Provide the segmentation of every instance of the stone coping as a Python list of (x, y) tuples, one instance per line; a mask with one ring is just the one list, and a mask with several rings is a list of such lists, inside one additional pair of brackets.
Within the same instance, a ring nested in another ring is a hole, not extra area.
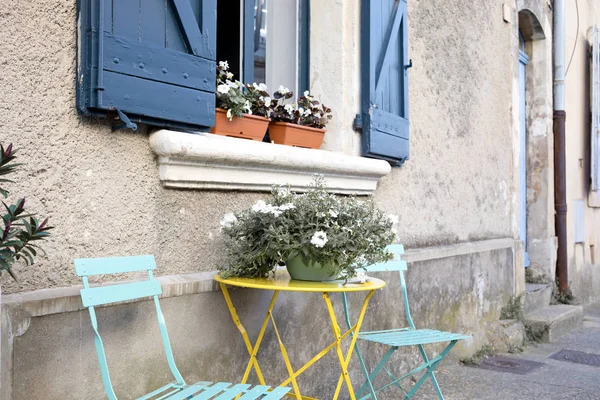
[(342, 194), (369, 195), (375, 191), (379, 180), (391, 172), (391, 167), (387, 161), (348, 155), (332, 151), (308, 149), (222, 136), (208, 133), (186, 133), (162, 129), (152, 133), (149, 139), (152, 150), (158, 155), (159, 175), (164, 186), (174, 188), (261, 191), (270, 191), (273, 185), (290, 185), (291, 189), (297, 191), (306, 190), (311, 182), (314, 174), (323, 174), (331, 191)]
[[(80, 294), (80, 286), (44, 289), (35, 291), (5, 295), (1, 297), (2, 307), (17, 307), (26, 312), (32, 317), (48, 315), (65, 312), (71, 312), (85, 309), (81, 303)], [(515, 247), (515, 240), (511, 238), (505, 238), (425, 248), (407, 250), (404, 259), (409, 263), (458, 256), (475, 253), (511, 248)], [(156, 277), (160, 281), (163, 292), (161, 298), (173, 297), (219, 291), (219, 286), (213, 279), (216, 271)]]

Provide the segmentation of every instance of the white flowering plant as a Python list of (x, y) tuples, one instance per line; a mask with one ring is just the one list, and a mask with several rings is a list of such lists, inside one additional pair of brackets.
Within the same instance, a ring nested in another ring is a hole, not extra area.
[(255, 83), (251, 84), (246, 84), (246, 98), (250, 103), (251, 113), (258, 116), (267, 117), (269, 116), (269, 112), (271, 105), (272, 100), (267, 90), (267, 86), (263, 83)]
[(389, 260), (394, 257), (385, 248), (396, 239), (397, 217), (386, 215), (376, 207), (372, 199), (361, 200), (354, 197), (339, 197), (327, 191), (323, 176), (316, 176), (308, 192), (301, 194), (293, 193), (287, 188), (275, 187), (267, 200), (260, 200), (250, 208), (237, 213), (226, 214), (221, 221), (222, 231), (226, 239), (228, 262), (219, 268), (225, 276), (250, 277), (265, 277), (278, 266), (299, 255), (305, 264), (318, 263), (332, 275), (347, 279), (356, 276), (360, 269), (368, 265)]
[(236, 80), (233, 80), (233, 75), (229, 70), (229, 66), (226, 60), (218, 63), (217, 70), (217, 80), (216, 103), (216, 107), (227, 110), (227, 117), (230, 121), (235, 117), (241, 117), (243, 113), (252, 115), (251, 104), (244, 90), (244, 85), (240, 82)]
[(270, 114), (270, 118), (275, 122), (287, 122), (295, 124), (314, 128), (323, 129), (332, 118), (332, 110), (318, 101), (307, 91), (299, 98), (297, 103), (285, 102), (293, 97), (293, 92), (281, 85), (278, 90), (273, 95), (274, 100), (271, 101)]

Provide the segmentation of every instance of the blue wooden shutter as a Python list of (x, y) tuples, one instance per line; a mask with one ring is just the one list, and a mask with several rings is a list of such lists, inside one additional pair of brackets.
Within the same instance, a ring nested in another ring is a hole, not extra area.
[(136, 129), (132, 121), (177, 128), (205, 129), (213, 125), (215, 112), (216, 0), (78, 0), (78, 48), (77, 105), (80, 112), (87, 115), (105, 115), (112, 112), (122, 120), (128, 128)]
[(406, 0), (362, 0), (361, 77), (361, 113), (357, 118), (356, 124), (362, 131), (363, 156), (385, 159), (393, 164), (401, 164), (409, 157), (408, 81), (408, 71), (409, 65), (407, 39), (407, 13)]

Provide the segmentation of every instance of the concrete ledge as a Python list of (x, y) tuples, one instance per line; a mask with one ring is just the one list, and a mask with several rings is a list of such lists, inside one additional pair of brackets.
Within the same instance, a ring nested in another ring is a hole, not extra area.
[(164, 186), (173, 188), (216, 189), (258, 191), (270, 191), (273, 185), (290, 185), (293, 190), (298, 191), (306, 190), (312, 179), (314, 174), (324, 174), (330, 189), (336, 193), (366, 195), (374, 192), (380, 179), (391, 171), (390, 165), (385, 161), (347, 155), (340, 153), (321, 150), (306, 149), (227, 137), (204, 133), (193, 134), (166, 130), (159, 130), (150, 135), (150, 146), (158, 156), (159, 174)]
[[(63, 288), (46, 289), (35, 291), (1, 296), (2, 307), (18, 307), (22, 310), (28, 313), (30, 317), (35, 317), (60, 313), (76, 311), (84, 309), (80, 297), (80, 291), (81, 287), (67, 287)], [(161, 298), (175, 297), (206, 292), (213, 292), (218, 290), (218, 285), (213, 279), (216, 271), (188, 274), (157, 277), (161, 284), (162, 290)], [(131, 301), (132, 302), (139, 301), (139, 299)]]
[(490, 251), (508, 248), (513, 248), (515, 245), (515, 240), (511, 238), (503, 238), (501, 239), (496, 239), (473, 242), (461, 243), (449, 245), (407, 250), (405, 254), (404, 259), (408, 262), (424, 261), (428, 260), (459, 256), (474, 253)]

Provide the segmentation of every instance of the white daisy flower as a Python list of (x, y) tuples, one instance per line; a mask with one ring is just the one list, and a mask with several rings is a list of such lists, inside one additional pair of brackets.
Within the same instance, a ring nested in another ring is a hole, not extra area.
[(219, 93), (226, 94), (228, 93), (230, 89), (229, 85), (225, 84), (220, 84), (219, 86), (218, 84), (217, 90)]
[(311, 239), (311, 244), (318, 248), (322, 248), (327, 242), (328, 241), (326, 233), (322, 231), (318, 231), (313, 234), (313, 235)]
[(233, 226), (237, 221), (237, 220), (236, 216), (232, 213), (229, 213), (224, 215), (221, 221), (221, 226), (227, 228), (229, 228)]

